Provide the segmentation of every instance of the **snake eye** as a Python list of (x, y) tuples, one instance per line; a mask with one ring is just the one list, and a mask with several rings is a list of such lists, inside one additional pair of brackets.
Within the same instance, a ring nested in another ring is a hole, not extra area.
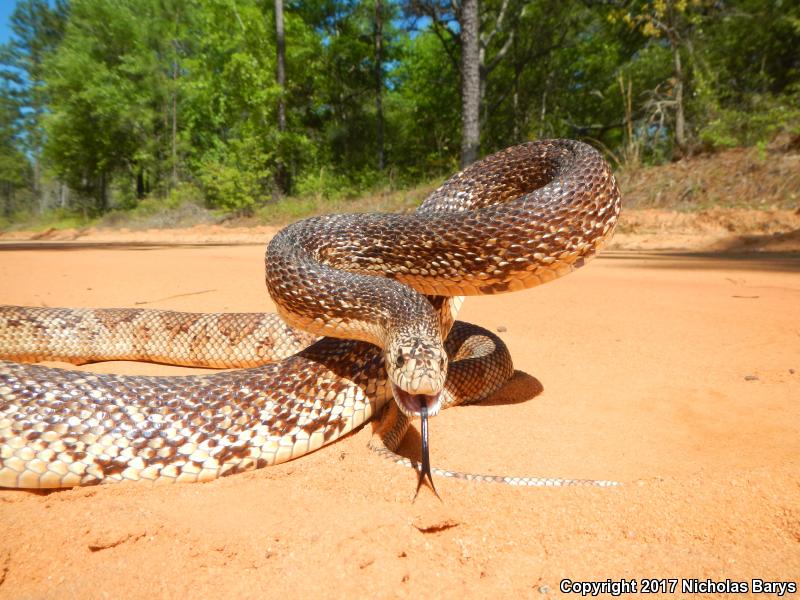
[(395, 363), (398, 368), (400, 368), (404, 365), (405, 361), (404, 355), (400, 354), (399, 354), (396, 359)]
[(446, 361), (445, 357), (441, 357), (440, 360), (440, 366), (441, 370), (444, 370), (446, 366)]

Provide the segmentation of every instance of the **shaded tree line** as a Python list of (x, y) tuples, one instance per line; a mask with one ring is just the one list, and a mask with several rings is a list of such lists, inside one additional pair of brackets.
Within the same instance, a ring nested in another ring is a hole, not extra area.
[(95, 214), (136, 205), (142, 199), (196, 198), (213, 207), (244, 212), (291, 194), (352, 192), (390, 181), (402, 185), (450, 172), (486, 153), (532, 138), (563, 136), (589, 140), (621, 163), (657, 162), (727, 146), (763, 143), (781, 131), (800, 134), (800, 2), (790, 0), (285, 0), (19, 0), (11, 19), (12, 39), (0, 49), (0, 199), (4, 216), (57, 206)]

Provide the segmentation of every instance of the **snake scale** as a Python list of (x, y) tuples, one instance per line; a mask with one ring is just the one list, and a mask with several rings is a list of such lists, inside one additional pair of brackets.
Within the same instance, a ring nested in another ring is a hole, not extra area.
[[(441, 408), (481, 399), (502, 385), (514, 371), (507, 349), (494, 334), (455, 319), (462, 296), (500, 293), (528, 288), (558, 278), (587, 263), (612, 235), (620, 210), (620, 194), (608, 164), (594, 148), (573, 140), (543, 140), (512, 147), (487, 157), (448, 179), (411, 214), (328, 215), (304, 220), (282, 229), (267, 246), (265, 282), (282, 318), (252, 314), (206, 315), (127, 309), (0, 308), (0, 357), (20, 361), (52, 359), (82, 362), (120, 358), (247, 368), (201, 376), (156, 377), (101, 375), (0, 360), (0, 487), (53, 488), (130, 480), (201, 481), (297, 458), (337, 439), (383, 411), (371, 447), (390, 457), (415, 415), (435, 415)], [(614, 485), (605, 481), (464, 475), (435, 469), (439, 475), (523, 485)]]

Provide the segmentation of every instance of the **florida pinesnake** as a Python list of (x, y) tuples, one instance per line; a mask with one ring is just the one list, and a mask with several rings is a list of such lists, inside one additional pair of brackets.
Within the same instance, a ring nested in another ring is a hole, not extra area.
[[(297, 458), (344, 435), (387, 407), (374, 447), (386, 455), (398, 444), (410, 420), (424, 406), (431, 415), (443, 407), (482, 398), (504, 383), (513, 370), (506, 349), (494, 334), (454, 320), (460, 296), (497, 293), (528, 288), (569, 273), (589, 260), (612, 234), (619, 214), (620, 195), (609, 167), (595, 149), (574, 140), (547, 140), (515, 146), (482, 160), (449, 179), (411, 215), (331, 215), (309, 219), (285, 228), (269, 243), (266, 260), (267, 286), (284, 320), (312, 333), (311, 338), (278, 322), (290, 339), (285, 348), (257, 350), (240, 365), (277, 357), (281, 362), (208, 376), (158, 377), (99, 375), (0, 361), (0, 486), (36, 488), (65, 487), (123, 480), (199, 481)], [(55, 355), (65, 359), (64, 346), (79, 340), (78, 330), (97, 338), (97, 318), (113, 329), (127, 326), (150, 342), (160, 336), (175, 346), (182, 334), (195, 346), (180, 353), (187, 364), (203, 354), (203, 347), (233, 346), (232, 338), (265, 339), (255, 323), (259, 315), (186, 317), (178, 313), (151, 313), (161, 326), (128, 309), (86, 312), (89, 322), (67, 309), (28, 309), (7, 306), (0, 313), (0, 356), (20, 360), (40, 360)], [(604, 481), (454, 475), (524, 485), (612, 484)], [(102, 357), (106, 351), (83, 348), (76, 353)], [(318, 335), (328, 335), (300, 352), (293, 353)], [(201, 329), (200, 337), (187, 335), (193, 326)], [(137, 351), (155, 351), (142, 342)], [(125, 357), (135, 355), (129, 344)]]

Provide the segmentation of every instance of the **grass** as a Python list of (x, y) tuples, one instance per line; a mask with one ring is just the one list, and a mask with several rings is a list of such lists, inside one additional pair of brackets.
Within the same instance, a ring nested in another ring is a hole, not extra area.
[(318, 195), (311, 195), (296, 197), (288, 197), (257, 209), (252, 219), (255, 223), (281, 225), (305, 217), (335, 213), (398, 212), (409, 212), (415, 209), (422, 201), (439, 183), (427, 182), (410, 188), (401, 190), (378, 190), (352, 198), (330, 200)]
[[(617, 175), (626, 208), (655, 208), (685, 212), (703, 211), (716, 208), (781, 209), (796, 209), (800, 203), (800, 154), (791, 149), (755, 147), (749, 149), (739, 148), (656, 166), (620, 170)], [(403, 189), (381, 187), (350, 197), (331, 198), (323, 194), (311, 192), (262, 205), (246, 216), (207, 209), (200, 202), (198, 190), (187, 186), (165, 199), (144, 199), (131, 209), (113, 211), (100, 218), (92, 218), (59, 209), (40, 215), (17, 215), (12, 219), (0, 220), (0, 230), (11, 231), (18, 230), (38, 231), (88, 227), (146, 229), (190, 227), (197, 224), (218, 223), (230, 226), (281, 225), (306, 217), (330, 213), (389, 212), (408, 212), (415, 209), (427, 195), (442, 182), (439, 178)]]
[(617, 175), (626, 208), (657, 208), (685, 212), (702, 211), (716, 208), (775, 209), (795, 209), (800, 203), (800, 154), (767, 148), (733, 149), (706, 156), (697, 156), (672, 163), (633, 170), (622, 169)]
[(403, 190), (378, 189), (355, 197), (330, 199), (318, 194), (285, 197), (279, 201), (271, 202), (259, 207), (249, 215), (206, 209), (199, 201), (183, 197), (176, 199), (144, 199), (131, 209), (116, 209), (98, 218), (86, 218), (79, 213), (55, 210), (40, 214), (17, 215), (12, 219), (0, 222), (0, 231), (39, 231), (89, 227), (139, 229), (184, 228), (196, 225), (217, 223), (229, 226), (282, 225), (306, 217), (332, 213), (395, 212), (409, 212), (415, 209), (430, 192), (438, 185), (438, 181), (425, 183)]
[(168, 198), (164, 200), (149, 198), (141, 201), (132, 209), (111, 211), (99, 219), (96, 226), (104, 228), (153, 229), (189, 227), (200, 224), (220, 222), (221, 217), (214, 212), (207, 209), (195, 201), (184, 199), (176, 200)]
[(77, 229), (94, 226), (98, 219), (88, 217), (78, 213), (61, 209), (55, 209), (41, 214), (14, 215), (10, 218), (0, 218), (0, 231), (29, 231), (38, 232), (50, 230)]

